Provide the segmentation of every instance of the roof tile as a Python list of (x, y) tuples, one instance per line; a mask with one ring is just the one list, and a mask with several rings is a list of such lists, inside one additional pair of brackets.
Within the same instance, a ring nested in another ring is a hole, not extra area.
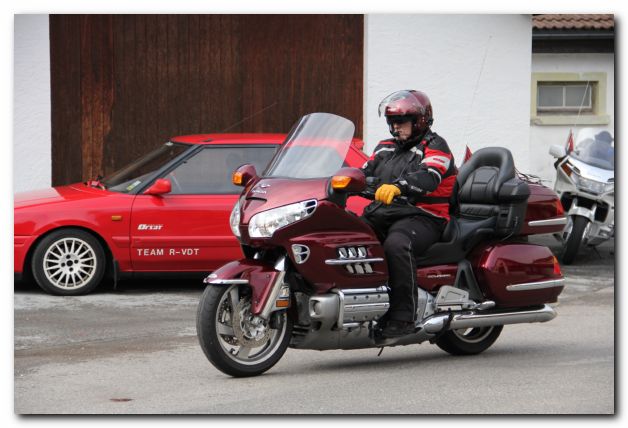
[(533, 16), (533, 29), (552, 30), (610, 30), (614, 29), (614, 14), (542, 14)]

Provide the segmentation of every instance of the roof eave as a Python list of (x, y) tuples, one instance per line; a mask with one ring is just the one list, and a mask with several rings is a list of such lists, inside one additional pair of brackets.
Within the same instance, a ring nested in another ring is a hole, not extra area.
[(532, 34), (533, 40), (567, 40), (590, 39), (615, 39), (614, 30), (578, 30), (538, 29), (534, 29)]

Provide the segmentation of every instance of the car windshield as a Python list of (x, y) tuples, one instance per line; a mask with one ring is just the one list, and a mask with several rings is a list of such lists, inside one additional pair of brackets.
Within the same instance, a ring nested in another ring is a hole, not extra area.
[(598, 132), (585, 128), (578, 133), (575, 150), (570, 155), (579, 160), (592, 166), (607, 170), (614, 170), (614, 156), (613, 137), (606, 131)]
[(101, 183), (109, 190), (116, 192), (129, 193), (148, 180), (151, 180), (153, 175), (163, 166), (176, 158), (189, 149), (190, 145), (177, 143), (168, 142), (125, 166), (102, 180)]
[(332, 176), (343, 166), (345, 158), (350, 148), (351, 143), (355, 128), (354, 124), (349, 120), (339, 116), (327, 113), (314, 113), (302, 117), (293, 128), (264, 173), (263, 177), (275, 177), (305, 179), (312, 178), (324, 178)]

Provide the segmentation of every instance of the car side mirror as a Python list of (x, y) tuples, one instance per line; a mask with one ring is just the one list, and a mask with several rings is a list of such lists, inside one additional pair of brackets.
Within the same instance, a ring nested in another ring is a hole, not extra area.
[(160, 178), (155, 181), (147, 190), (142, 193), (146, 195), (159, 196), (171, 192), (172, 188), (171, 186), (171, 182), (167, 179)]
[(557, 145), (551, 145), (549, 151), (549, 152), (553, 157), (558, 158), (562, 158), (566, 156), (566, 150), (563, 146)]
[(246, 164), (241, 166), (233, 173), (232, 178), (232, 183), (235, 185), (245, 187), (250, 181), (258, 178), (258, 176), (254, 165), (250, 164)]
[(334, 191), (350, 193), (355, 193), (363, 191), (366, 187), (366, 178), (362, 170), (357, 168), (346, 167), (340, 169), (331, 179), (331, 186)]

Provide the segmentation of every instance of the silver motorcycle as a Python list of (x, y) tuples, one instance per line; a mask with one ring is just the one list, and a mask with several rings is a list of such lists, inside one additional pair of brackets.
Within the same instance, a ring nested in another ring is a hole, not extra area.
[(611, 133), (590, 128), (579, 129), (573, 145), (569, 144), (565, 147), (553, 144), (548, 152), (558, 160), (554, 163), (557, 173), (554, 188), (558, 194), (567, 216), (567, 222), (560, 238), (563, 242), (562, 262), (569, 265), (573, 262), (581, 245), (594, 247), (614, 237), (614, 139)]

